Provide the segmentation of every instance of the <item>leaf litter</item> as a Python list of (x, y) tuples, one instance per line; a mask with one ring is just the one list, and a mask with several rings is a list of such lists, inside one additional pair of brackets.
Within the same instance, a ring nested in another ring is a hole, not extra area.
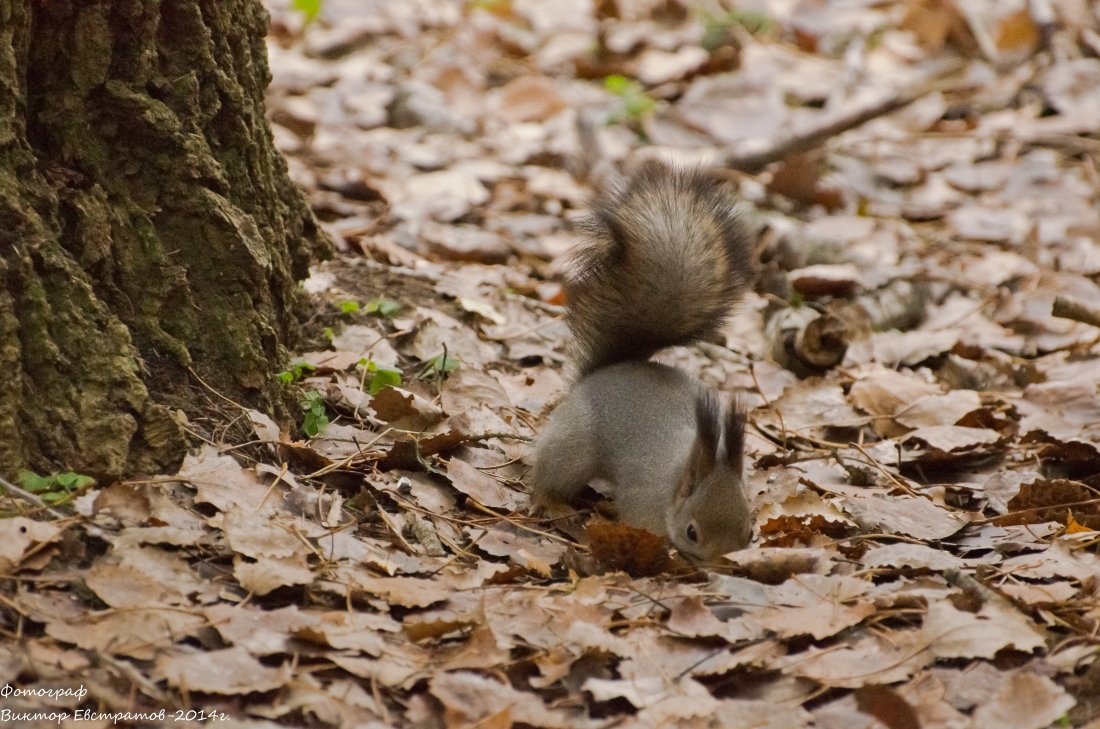
[[(241, 726), (947, 728), (1100, 726), (1100, 331), (1086, 319), (1055, 316), (1100, 306), (1100, 184), (1096, 119), (1100, 17), (1088, 2), (893, 2), (868, 4), (629, 2), (326, 0), (308, 26), (294, 3), (271, 0), (269, 112), (276, 141), (341, 253), (305, 283), (320, 303), (292, 386), (319, 393), (327, 421), (307, 440), (253, 411), (237, 412), (173, 474), (108, 485), (76, 497), (66, 519), (10, 492), (3, 502), (0, 683), (27, 688), (85, 685), (92, 698), (2, 698), (2, 708), (125, 711), (196, 708), (226, 713)], [(575, 512), (550, 520), (531, 517), (524, 479), (531, 439), (569, 382), (559, 274), (590, 192), (607, 169), (646, 154), (724, 168), (761, 235), (762, 279), (718, 342), (660, 356), (750, 404), (747, 483), (755, 506), (755, 542), (711, 569), (694, 568), (646, 533), (606, 520), (598, 490)], [(800, 306), (833, 317), (846, 345), (836, 363), (793, 373), (774, 358), (776, 336), (798, 332)]]

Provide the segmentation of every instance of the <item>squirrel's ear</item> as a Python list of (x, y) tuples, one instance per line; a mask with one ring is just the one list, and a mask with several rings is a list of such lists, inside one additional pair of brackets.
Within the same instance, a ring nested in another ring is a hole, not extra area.
[(685, 474), (677, 489), (676, 498), (683, 499), (690, 496), (699, 482), (714, 470), (718, 455), (721, 417), (719, 405), (713, 395), (704, 391), (697, 396), (695, 403), (696, 437), (689, 458)]
[(713, 466), (718, 454), (721, 425), (721, 410), (719, 402), (712, 393), (705, 391), (697, 395), (695, 403), (695, 412), (697, 431), (697, 444), (705, 453), (710, 462), (707, 471)]
[(725, 418), (725, 438), (726, 460), (731, 469), (737, 472), (741, 472), (743, 465), (744, 444), (746, 420), (746, 413), (744, 407), (738, 400), (730, 405)]

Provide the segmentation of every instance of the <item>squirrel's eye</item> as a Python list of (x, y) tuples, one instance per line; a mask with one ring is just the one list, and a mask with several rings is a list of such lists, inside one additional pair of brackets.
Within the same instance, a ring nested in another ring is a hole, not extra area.
[(696, 527), (694, 523), (690, 523), (687, 528), (687, 537), (691, 542), (696, 543), (698, 542), (698, 535)]

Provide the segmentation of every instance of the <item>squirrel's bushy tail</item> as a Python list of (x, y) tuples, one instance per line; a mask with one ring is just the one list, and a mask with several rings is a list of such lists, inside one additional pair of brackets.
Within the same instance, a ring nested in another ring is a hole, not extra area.
[(597, 200), (586, 226), (591, 240), (577, 251), (566, 286), (569, 324), (574, 338), (574, 356), (580, 376), (619, 361), (645, 360), (664, 347), (687, 344), (712, 336), (719, 329), (751, 281), (754, 271), (753, 243), (748, 229), (738, 215), (736, 202), (724, 182), (699, 169), (677, 169), (655, 161), (643, 163), (618, 188)]

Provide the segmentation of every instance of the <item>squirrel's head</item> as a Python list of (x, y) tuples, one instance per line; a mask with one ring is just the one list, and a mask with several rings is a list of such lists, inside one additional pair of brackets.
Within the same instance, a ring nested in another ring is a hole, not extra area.
[(698, 396), (695, 404), (696, 438), (681, 478), (673, 495), (672, 508), (668, 511), (666, 527), (671, 541), (682, 554), (694, 561), (708, 561), (744, 547), (749, 543), (752, 533), (751, 513), (742, 483), (745, 413), (736, 403), (723, 412), (715, 398), (707, 392)]

